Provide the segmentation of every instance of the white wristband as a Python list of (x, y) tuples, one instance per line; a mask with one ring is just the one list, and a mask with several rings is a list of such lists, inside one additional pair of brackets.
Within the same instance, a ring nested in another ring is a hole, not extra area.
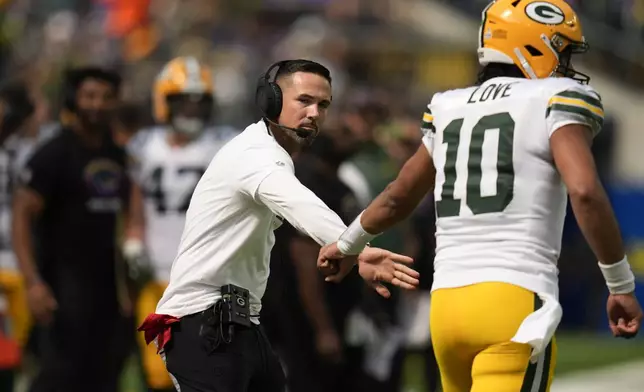
[(635, 277), (628, 262), (626, 255), (622, 260), (614, 264), (602, 264), (600, 261), (598, 264), (603, 275), (610, 293), (613, 294), (627, 294), (632, 293), (635, 289)]
[(349, 226), (342, 234), (337, 242), (337, 248), (345, 255), (357, 255), (367, 246), (370, 241), (378, 235), (370, 234), (364, 230), (360, 222), (362, 214), (362, 212)]

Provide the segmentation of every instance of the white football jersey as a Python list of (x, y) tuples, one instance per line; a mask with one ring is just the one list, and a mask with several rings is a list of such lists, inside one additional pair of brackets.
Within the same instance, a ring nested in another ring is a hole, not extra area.
[(207, 130), (197, 139), (182, 147), (171, 146), (168, 141), (169, 129), (161, 126), (139, 131), (128, 144), (127, 148), (132, 160), (132, 178), (141, 188), (144, 197), (145, 235), (146, 249), (153, 265), (156, 279), (168, 282), (172, 263), (176, 255), (185, 221), (185, 216), (195, 187), (217, 151), (236, 134), (231, 128), (215, 128)]
[(0, 150), (0, 269), (13, 270), (17, 270), (17, 263), (11, 241), (12, 201), (12, 195), (17, 174), (26, 163), (37, 147), (55, 135), (60, 128), (60, 124), (48, 124), (39, 128), (38, 133), (35, 137), (23, 137), (18, 134), (14, 134), (6, 140), (3, 146)]
[(566, 78), (552, 78), (537, 80), (501, 77), (491, 79), (478, 86), (435, 94), (423, 118), (423, 141), (432, 156), (437, 171), (435, 192), (437, 221), (434, 289), (463, 286), (480, 282), (499, 281), (514, 284), (535, 292), (558, 295), (557, 265), (567, 202), (566, 189), (555, 166), (549, 143), (552, 134), (566, 124), (585, 124), (596, 134), (600, 131), (603, 120), (603, 110), (599, 95), (590, 87)]

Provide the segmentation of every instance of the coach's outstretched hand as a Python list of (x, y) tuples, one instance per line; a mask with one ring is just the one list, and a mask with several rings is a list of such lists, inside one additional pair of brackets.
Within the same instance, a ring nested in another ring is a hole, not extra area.
[[(419, 283), (419, 273), (405, 265), (413, 263), (413, 259), (409, 257), (378, 248), (367, 247), (357, 258), (359, 273), (362, 278), (383, 297), (389, 298), (392, 293), (380, 282), (386, 282), (408, 290), (416, 289)], [(323, 247), (320, 251), (317, 264), (321, 272), (325, 275), (328, 282), (340, 282), (351, 270), (356, 262), (356, 256), (346, 256), (337, 249), (336, 242)]]

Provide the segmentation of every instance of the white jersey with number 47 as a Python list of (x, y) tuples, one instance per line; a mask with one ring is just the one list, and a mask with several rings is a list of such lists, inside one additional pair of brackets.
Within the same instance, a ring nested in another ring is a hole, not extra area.
[(236, 134), (233, 130), (228, 128), (207, 130), (195, 140), (182, 147), (173, 146), (168, 142), (169, 130), (163, 126), (139, 131), (128, 144), (128, 151), (133, 161), (132, 179), (141, 187), (144, 198), (145, 230), (145, 239), (147, 251), (155, 269), (156, 279), (160, 281), (168, 281), (171, 267), (177, 252), (185, 222), (185, 216), (195, 187), (214, 156), (222, 146)]
[(568, 124), (587, 125), (595, 136), (600, 130), (603, 120), (603, 108), (598, 94), (590, 87), (567, 78), (552, 78), (536, 80), (500, 77), (491, 79), (478, 86), (435, 94), (423, 118), (424, 143), (429, 150), (437, 170), (435, 192), (437, 221), (434, 289), (457, 287), (483, 282), (504, 282), (517, 285), (534, 292), (558, 295), (557, 267), (567, 200), (565, 187), (554, 164), (549, 141), (554, 132)]

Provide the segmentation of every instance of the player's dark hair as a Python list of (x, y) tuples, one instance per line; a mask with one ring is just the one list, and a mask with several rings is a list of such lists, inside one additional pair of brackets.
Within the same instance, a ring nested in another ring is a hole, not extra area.
[(514, 64), (494, 63), (489, 63), (483, 67), (478, 76), (478, 84), (482, 84), (488, 80), (497, 77), (506, 77), (525, 78), (525, 76), (518, 66)]
[(280, 65), (275, 75), (274, 80), (278, 80), (282, 77), (291, 75), (297, 72), (302, 72), (316, 74), (326, 79), (331, 84), (332, 81), (331, 74), (328, 68), (321, 64), (310, 60), (300, 59), (289, 60)]
[(76, 94), (81, 85), (88, 79), (94, 79), (102, 81), (111, 85), (115, 93), (118, 94), (120, 90), (122, 79), (120, 75), (115, 71), (110, 69), (91, 66), (83, 67), (69, 69), (65, 72), (64, 103), (65, 108), (73, 112), (76, 110)]

